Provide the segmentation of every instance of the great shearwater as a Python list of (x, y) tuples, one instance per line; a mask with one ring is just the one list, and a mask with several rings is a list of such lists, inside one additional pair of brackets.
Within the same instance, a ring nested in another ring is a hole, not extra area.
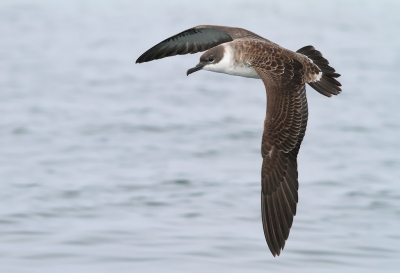
[(195, 67), (188, 70), (187, 75), (199, 70), (205, 70), (239, 76), (261, 79), (265, 85), (267, 96), (267, 107), (261, 149), (263, 160), (261, 172), (261, 203), (263, 230), (269, 248), (273, 256), (279, 256), (285, 245), (294, 217), (298, 200), (298, 182), (297, 157), (306, 129), (308, 114), (305, 83), (327, 97), (341, 93), (340, 83), (335, 79), (340, 76), (329, 64), (319, 51), (312, 46), (306, 46), (294, 52), (284, 48), (246, 29), (221, 26), (203, 25), (188, 29), (169, 38), (150, 48), (137, 59), (136, 63), (141, 63), (172, 56), (207, 51), (200, 57), (200, 61)]

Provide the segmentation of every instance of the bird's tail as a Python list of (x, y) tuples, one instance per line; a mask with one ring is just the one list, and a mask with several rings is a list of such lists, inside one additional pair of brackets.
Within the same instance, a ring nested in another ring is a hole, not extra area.
[(309, 58), (319, 67), (322, 72), (322, 76), (319, 81), (313, 82), (309, 82), (308, 84), (317, 91), (325, 96), (330, 97), (333, 95), (338, 95), (341, 91), (341, 87), (340, 89), (341, 84), (335, 78), (341, 77), (339, 73), (335, 73), (335, 69), (330, 66), (328, 61), (323, 57), (321, 53), (312, 46), (306, 46), (296, 51), (306, 56)]

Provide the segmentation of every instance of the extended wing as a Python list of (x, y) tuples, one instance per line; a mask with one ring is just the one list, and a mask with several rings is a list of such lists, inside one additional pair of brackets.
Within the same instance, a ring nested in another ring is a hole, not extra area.
[(296, 210), (298, 199), (298, 185), (297, 156), (306, 128), (308, 116), (308, 109), (306, 97), (303, 66), (300, 62), (287, 56), (276, 48), (268, 54), (268, 58), (263, 57), (251, 63), (263, 81), (267, 92), (267, 110), (262, 141), (262, 155), (263, 159), (262, 170), (262, 191), (261, 195), (262, 217), (264, 232), (267, 243), (273, 255), (279, 255), (287, 240)]
[(256, 34), (241, 28), (237, 28), (221, 26), (203, 25), (191, 28), (175, 35), (159, 43), (148, 50), (137, 59), (136, 63), (141, 63), (163, 58), (166, 57), (178, 55), (191, 54), (204, 51), (223, 43), (229, 42), (239, 38), (248, 37), (267, 40)]

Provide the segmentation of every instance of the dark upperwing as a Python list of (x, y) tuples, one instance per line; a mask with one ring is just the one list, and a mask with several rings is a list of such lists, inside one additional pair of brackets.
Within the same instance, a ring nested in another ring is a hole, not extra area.
[(254, 33), (244, 29), (231, 27), (206, 25), (201, 25), (189, 29), (168, 38), (154, 46), (141, 55), (136, 61), (136, 63), (141, 63), (172, 56), (179, 55), (189, 54), (205, 51), (220, 44), (228, 42), (245, 37), (250, 37), (267, 41), (266, 39)]

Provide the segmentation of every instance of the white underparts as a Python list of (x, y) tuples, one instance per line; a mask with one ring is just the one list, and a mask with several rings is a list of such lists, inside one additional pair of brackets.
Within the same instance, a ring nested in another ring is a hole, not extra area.
[(245, 77), (252, 78), (261, 79), (257, 73), (251, 65), (247, 63), (242, 63), (239, 61), (235, 61), (233, 52), (229, 45), (224, 45), (224, 55), (222, 59), (218, 63), (214, 64), (210, 64), (206, 65), (203, 69), (205, 70), (232, 75)]

